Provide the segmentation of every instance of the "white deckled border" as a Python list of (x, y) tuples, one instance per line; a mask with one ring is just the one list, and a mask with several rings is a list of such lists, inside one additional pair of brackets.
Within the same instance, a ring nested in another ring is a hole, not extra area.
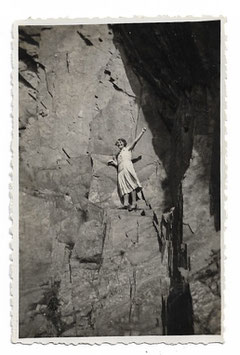
[[(224, 260), (225, 256), (224, 249), (224, 240), (223, 236), (226, 228), (226, 212), (224, 202), (226, 199), (227, 163), (225, 158), (227, 153), (226, 129), (226, 37), (224, 27), (227, 20), (222, 16), (208, 16), (194, 17), (190, 16), (182, 17), (172, 17), (168, 16), (146, 17), (142, 16), (111, 18), (113, 17), (96, 18), (85, 18), (71, 19), (67, 18), (51, 19), (30, 19), (16, 21), (13, 25), (12, 58), (12, 64), (13, 68), (12, 75), (12, 144), (12, 182), (10, 190), (10, 217), (12, 220), (12, 241), (11, 245), (12, 249), (11, 256), (12, 263), (10, 268), (11, 280), (11, 316), (12, 338), (12, 343), (31, 344), (35, 343), (42, 344), (64, 344), (68, 345), (87, 344), (91, 345), (110, 344), (157, 344), (161, 343), (166, 344), (200, 344), (223, 343), (224, 323), (224, 288), (225, 284), (224, 271)], [(221, 34), (220, 38), (221, 50), (220, 94), (221, 144), (221, 252), (221, 335), (193, 335), (171, 336), (130, 336), (108, 337), (77, 337), (31, 338), (19, 338), (19, 237), (19, 174), (19, 153), (18, 149), (19, 145), (18, 126), (19, 99), (18, 94), (18, 27), (21, 25), (49, 25), (53, 26), (60, 25), (95, 24), (129, 23), (178, 22), (185, 22), (208, 21), (211, 20), (221, 20)]]

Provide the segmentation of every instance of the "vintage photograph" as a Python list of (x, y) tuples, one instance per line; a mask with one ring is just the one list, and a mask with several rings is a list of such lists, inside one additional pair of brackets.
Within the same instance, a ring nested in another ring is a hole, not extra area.
[(221, 39), (222, 19), (189, 21), (134, 22), (85, 24), (18, 24), (18, 134), (19, 190), (18, 251), (18, 278), (17, 335), (18, 339), (55, 338), (63, 339), (89, 337), (131, 337), (168, 336), (193, 336), (222, 335), (221, 205)]

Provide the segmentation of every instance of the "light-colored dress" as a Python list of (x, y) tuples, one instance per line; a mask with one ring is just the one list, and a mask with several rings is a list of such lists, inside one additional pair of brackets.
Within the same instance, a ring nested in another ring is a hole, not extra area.
[(118, 155), (117, 157), (118, 169), (118, 182), (119, 192), (121, 197), (126, 194), (131, 192), (136, 189), (138, 191), (142, 189), (142, 187), (139, 181), (133, 166), (132, 159), (132, 154), (128, 147), (124, 147)]

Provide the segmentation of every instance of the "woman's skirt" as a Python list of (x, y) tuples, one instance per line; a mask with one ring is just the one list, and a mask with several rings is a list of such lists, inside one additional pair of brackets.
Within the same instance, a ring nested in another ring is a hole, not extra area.
[(142, 187), (138, 179), (135, 171), (133, 167), (132, 168), (130, 167), (126, 168), (126, 167), (119, 172), (118, 173), (118, 182), (119, 192), (121, 197), (124, 195), (136, 190), (138, 191), (142, 189)]

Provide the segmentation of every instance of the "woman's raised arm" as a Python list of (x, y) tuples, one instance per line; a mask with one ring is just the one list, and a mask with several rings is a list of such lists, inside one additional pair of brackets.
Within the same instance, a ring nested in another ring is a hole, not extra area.
[(141, 131), (140, 133), (135, 139), (128, 147), (129, 150), (133, 150), (138, 141), (139, 141), (144, 133), (145, 133), (146, 129), (145, 126)]

